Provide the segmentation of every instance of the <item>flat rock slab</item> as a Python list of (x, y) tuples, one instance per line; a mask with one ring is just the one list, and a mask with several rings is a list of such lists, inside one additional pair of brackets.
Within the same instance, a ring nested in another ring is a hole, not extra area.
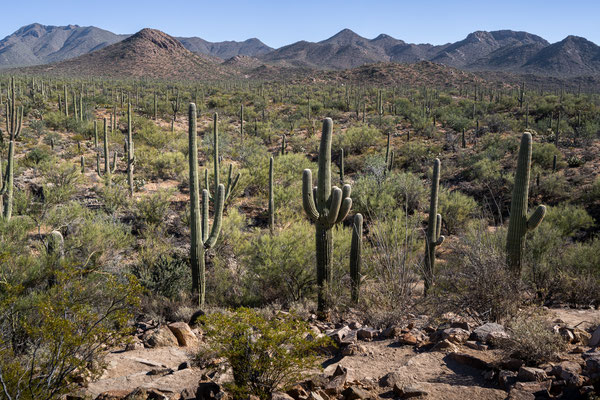
[[(108, 367), (97, 381), (90, 383), (87, 388), (87, 393), (94, 397), (108, 391), (131, 391), (139, 387), (157, 389), (166, 393), (179, 393), (187, 388), (195, 389), (204, 371), (197, 368), (189, 368), (178, 371), (178, 366), (184, 362), (189, 361), (190, 355), (186, 350), (178, 347), (162, 347), (150, 349), (140, 349), (131, 351), (111, 353), (106, 357)], [(155, 374), (151, 372), (161, 368), (174, 370), (174, 372), (167, 375)]]

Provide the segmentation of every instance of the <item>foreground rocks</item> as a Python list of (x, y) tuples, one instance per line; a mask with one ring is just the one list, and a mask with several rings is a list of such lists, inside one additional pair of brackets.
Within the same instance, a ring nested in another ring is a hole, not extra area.
[[(495, 344), (510, 337), (509, 331), (499, 324), (479, 324), (451, 315), (434, 325), (424, 316), (412, 316), (405, 321), (380, 330), (354, 321), (335, 324), (313, 321), (311, 336), (329, 335), (338, 347), (325, 363), (323, 372), (297, 384), (286, 392), (275, 393), (274, 398), (280, 400), (350, 400), (383, 398), (482, 399), (582, 398), (600, 387), (600, 354), (592, 345), (597, 329), (590, 327), (586, 329), (557, 321), (552, 329), (569, 343), (569, 350), (560, 361), (536, 366), (527, 365), (495, 348)], [(183, 322), (160, 326), (149, 323), (139, 325), (136, 337), (126, 350), (108, 355), (109, 367), (99, 381), (89, 383), (86, 395), (101, 399), (231, 399), (222, 384), (232, 379), (224, 359), (216, 359), (196, 367), (189, 361), (197, 348), (202, 345), (201, 331)]]

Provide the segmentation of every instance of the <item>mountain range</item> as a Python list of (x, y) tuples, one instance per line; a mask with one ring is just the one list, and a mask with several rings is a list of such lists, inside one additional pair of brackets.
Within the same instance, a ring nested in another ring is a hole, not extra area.
[[(261, 65), (288, 68), (343, 70), (378, 63), (413, 63), (427, 61), (469, 71), (491, 71), (559, 77), (596, 76), (600, 73), (600, 47), (584, 38), (571, 36), (553, 44), (534, 34), (509, 30), (473, 32), (461, 41), (441, 45), (413, 44), (382, 34), (373, 39), (366, 39), (347, 28), (327, 39), (319, 42), (300, 41), (275, 50), (255, 38), (244, 41), (209, 42), (197, 37), (170, 38), (176, 41), (178, 51), (186, 50), (198, 56), (192, 59), (187, 52), (183, 58), (193, 63), (223, 63), (223, 68), (241, 64), (255, 68)], [(119, 35), (94, 27), (81, 27), (74, 25), (60, 27), (33, 24), (24, 27), (0, 41), (0, 68), (17, 67), (54, 63), (96, 53), (129, 39), (131, 35)], [(218, 67), (214, 72), (219, 75)]]

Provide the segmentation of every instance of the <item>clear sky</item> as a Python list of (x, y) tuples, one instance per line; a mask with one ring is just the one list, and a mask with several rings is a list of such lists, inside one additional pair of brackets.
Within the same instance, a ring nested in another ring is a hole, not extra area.
[(60, 25), (75, 24), (83, 26), (93, 25), (117, 33), (134, 33), (145, 27), (160, 29), (173, 36), (198, 36), (210, 41), (239, 40), (256, 37), (272, 47), (279, 47), (300, 40), (319, 41), (327, 38), (344, 28), (348, 28), (365, 37), (372, 38), (383, 32), (406, 42), (440, 44), (461, 40), (471, 31), (504, 29), (521, 30), (540, 35), (551, 42), (560, 41), (569, 34), (582, 36), (600, 45), (600, 0), (477, 0), (415, 0), (411, 1), (401, 0), (360, 1), (356, 0), (303, 0), (299, 1), (277, 0), (217, 0), (213, 1), (193, 0), (101, 0), (3, 0), (0, 15), (0, 37), (5, 37), (20, 27), (35, 22), (47, 25)]

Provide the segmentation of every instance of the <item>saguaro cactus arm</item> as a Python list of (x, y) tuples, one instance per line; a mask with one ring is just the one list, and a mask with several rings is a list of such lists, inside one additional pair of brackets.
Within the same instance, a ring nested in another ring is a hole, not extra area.
[(536, 228), (540, 225), (546, 213), (546, 207), (543, 205), (539, 205), (536, 209), (527, 220), (527, 227), (528, 231), (534, 230)]
[(217, 240), (219, 236), (222, 225), (222, 220), (223, 212), (225, 197), (225, 190), (224, 185), (220, 184), (217, 191), (215, 202), (215, 209), (212, 229), (210, 234), (206, 240), (204, 244), (205, 248), (211, 248), (215, 245)]
[(313, 221), (317, 221), (319, 217), (319, 214), (316, 207), (313, 195), (314, 190), (312, 184), (312, 173), (310, 169), (305, 169), (303, 172), (303, 182), (302, 191), (303, 207), (305, 211), (309, 218)]

